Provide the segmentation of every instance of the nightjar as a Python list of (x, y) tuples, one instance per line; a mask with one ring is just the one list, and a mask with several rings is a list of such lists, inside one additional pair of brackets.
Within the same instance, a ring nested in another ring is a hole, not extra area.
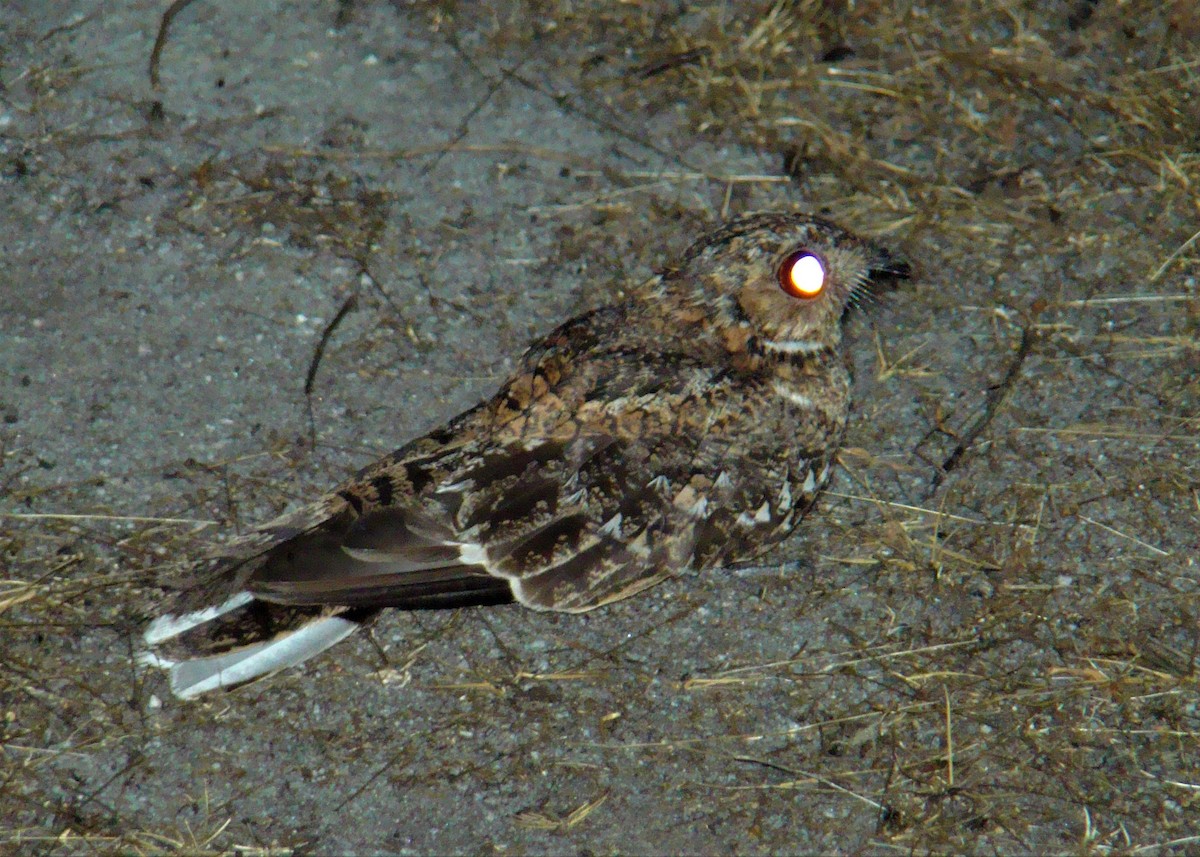
[(681, 570), (717, 568), (750, 558), (786, 537), (825, 486), (846, 426), (850, 402), (850, 369), (842, 348), (842, 322), (850, 308), (879, 285), (908, 275), (907, 266), (884, 249), (815, 216), (760, 212), (728, 222), (697, 240), (678, 262), (633, 290), (631, 297), (572, 318), (527, 349), (515, 372), (491, 398), (362, 470), (331, 493), (232, 541), (201, 562), (166, 614), (148, 625), (144, 661), (170, 670), (171, 691), (182, 698), (236, 685), (299, 663), (342, 639), (381, 608), (442, 608), (517, 602), (532, 609), (583, 612), (632, 595)]

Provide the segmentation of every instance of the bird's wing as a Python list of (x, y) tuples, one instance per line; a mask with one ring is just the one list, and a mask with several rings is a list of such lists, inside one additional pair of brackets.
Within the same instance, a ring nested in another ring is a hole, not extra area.
[[(779, 419), (777, 404), (767, 414), (741, 382), (688, 356), (625, 348), (593, 351), (585, 362), (572, 359), (551, 335), (492, 401), (458, 419), (415, 453), (403, 450), (363, 473), (337, 495), (350, 499), (341, 515), (272, 549), (246, 582), (254, 597), (281, 604), (425, 607), (516, 600), (532, 608), (578, 612), (626, 597), (681, 569), (739, 557), (790, 521), (793, 499), (785, 486), (805, 476), (770, 421)], [(557, 341), (577, 343), (581, 337), (572, 334)]]

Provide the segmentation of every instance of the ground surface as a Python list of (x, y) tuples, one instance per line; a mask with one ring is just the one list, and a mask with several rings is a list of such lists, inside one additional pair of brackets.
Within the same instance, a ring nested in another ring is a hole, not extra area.
[[(1200, 841), (1200, 567), (1200, 304), (1193, 239), (1200, 225), (1200, 15), (1191, 2), (489, 4), (198, 0), (178, 14), (162, 53), (158, 91), (146, 71), (164, 3), (4, 3), (0, 19), (0, 850), (163, 853), (926, 852), (1194, 853)], [(762, 208), (817, 210), (905, 251), (921, 276), (853, 327), (858, 407), (838, 478), (819, 508), (763, 570), (684, 577), (588, 617), (541, 616), (515, 608), (392, 616), (301, 669), (199, 704), (177, 704), (159, 676), (133, 667), (140, 626), (171, 578), (207, 544), (288, 507), (492, 391), (529, 337), (648, 274), (721, 216)], [(307, 398), (305, 380), (324, 330), (353, 297), (329, 339)]]

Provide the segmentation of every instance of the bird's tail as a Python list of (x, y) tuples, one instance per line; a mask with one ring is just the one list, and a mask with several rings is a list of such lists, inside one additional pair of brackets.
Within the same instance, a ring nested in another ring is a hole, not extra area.
[(139, 655), (139, 662), (169, 671), (170, 690), (177, 698), (190, 699), (212, 690), (234, 687), (299, 664), (337, 643), (352, 633), (371, 615), (371, 611), (360, 610), (335, 612), (295, 608), (283, 608), (257, 600), (249, 592), (240, 592), (217, 606), (177, 615), (168, 614), (155, 619), (143, 633), (147, 649)]

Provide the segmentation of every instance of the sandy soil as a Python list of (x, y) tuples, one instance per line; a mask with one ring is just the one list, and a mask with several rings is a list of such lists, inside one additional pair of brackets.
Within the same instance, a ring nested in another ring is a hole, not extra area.
[[(953, 852), (1192, 853), (1200, 846), (1200, 568), (1200, 306), (1194, 240), (1200, 225), (1200, 15), (1192, 2), (618, 4), (355, 2), (192, 2), (173, 20), (153, 89), (147, 69), (165, 2), (0, 5), (0, 844), (42, 853), (530, 853)], [(701, 229), (729, 215), (760, 208), (816, 210), (905, 251), (920, 276), (853, 325), (857, 408), (838, 478), (816, 511), (764, 568), (685, 576), (587, 617), (545, 616), (514, 608), (386, 616), (371, 629), (296, 671), (191, 705), (172, 699), (161, 676), (134, 667), (141, 626), (172, 579), (209, 544), (294, 504), (491, 392), (530, 337), (667, 263)], [(347, 301), (308, 387), (321, 336)]]

